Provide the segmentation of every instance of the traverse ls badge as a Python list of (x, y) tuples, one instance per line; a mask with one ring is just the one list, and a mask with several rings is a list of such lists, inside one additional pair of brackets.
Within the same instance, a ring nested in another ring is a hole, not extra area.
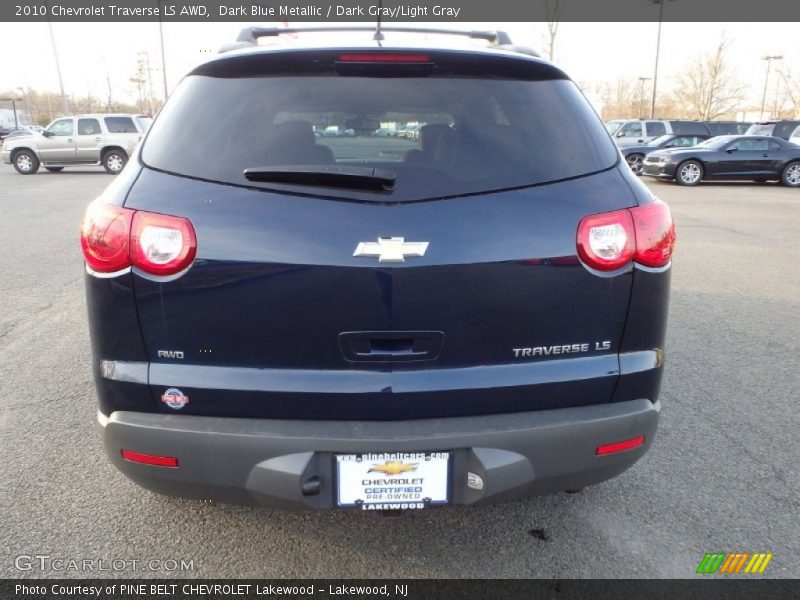
[(423, 257), (428, 247), (429, 242), (405, 242), (404, 237), (379, 237), (376, 242), (359, 242), (352, 256), (378, 257), (380, 263), (397, 263), (404, 262), (406, 257)]

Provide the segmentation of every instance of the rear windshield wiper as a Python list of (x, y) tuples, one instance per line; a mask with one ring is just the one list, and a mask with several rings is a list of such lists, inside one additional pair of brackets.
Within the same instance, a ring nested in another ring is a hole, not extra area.
[(393, 189), (396, 179), (396, 174), (395, 170), (353, 166), (281, 165), (277, 166), (255, 167), (244, 169), (244, 175), (249, 181), (260, 182), (269, 182), (311, 186), (346, 188), (380, 192), (388, 192)]

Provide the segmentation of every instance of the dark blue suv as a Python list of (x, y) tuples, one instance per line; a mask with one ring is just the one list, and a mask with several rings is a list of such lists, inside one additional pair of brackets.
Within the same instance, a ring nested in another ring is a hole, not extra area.
[[(474, 48), (401, 46), (369, 41), (344, 47), (257, 47), (252, 40), (273, 30), (246, 30), (243, 44), (195, 68), (171, 95), (129, 166), (87, 210), (81, 233), (100, 422), (109, 459), (127, 476), (146, 488), (170, 495), (289, 508), (409, 509), (448, 504), (474, 504), (580, 488), (612, 478), (636, 462), (652, 443), (657, 427), (674, 228), (669, 209), (633, 176), (600, 121), (574, 83), (556, 66), (502, 42)], [(505, 36), (476, 33), (496, 43)]]

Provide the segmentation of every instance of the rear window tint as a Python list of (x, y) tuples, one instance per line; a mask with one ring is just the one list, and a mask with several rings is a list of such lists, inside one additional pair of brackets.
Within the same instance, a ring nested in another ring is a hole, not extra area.
[[(337, 197), (372, 199), (382, 201), (412, 201), (521, 187), (575, 177), (609, 168), (617, 162), (617, 152), (602, 124), (573, 83), (566, 80), (527, 81), (460, 77), (411, 77), (393, 78), (327, 75), (313, 76), (216, 78), (196, 74), (185, 79), (164, 107), (146, 139), (142, 157), (145, 165), (182, 175), (226, 183)], [(244, 169), (282, 165), (349, 165), (392, 169), (397, 175), (393, 191), (377, 195), (362, 191), (250, 182), (243, 176)]]
[(107, 117), (104, 119), (107, 128), (110, 133), (138, 133), (137, 129), (133, 122), (132, 118), (128, 117)]

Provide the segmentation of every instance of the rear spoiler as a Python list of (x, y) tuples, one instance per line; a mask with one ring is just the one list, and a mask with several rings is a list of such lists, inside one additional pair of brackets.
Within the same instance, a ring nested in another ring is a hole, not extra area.
[(236, 42), (226, 44), (219, 49), (220, 53), (242, 48), (256, 46), (261, 37), (276, 37), (282, 35), (301, 33), (356, 32), (374, 32), (373, 39), (379, 41), (384, 39), (383, 32), (402, 33), (417, 33), (443, 35), (452, 35), (486, 40), (495, 48), (519, 52), (535, 56), (540, 56), (536, 52), (528, 48), (515, 46), (506, 32), (498, 30), (458, 30), (435, 28), (396, 27), (382, 27), (376, 28), (364, 26), (347, 26), (343, 27), (290, 27), (283, 28), (273, 27), (250, 27), (242, 29), (237, 37)]

